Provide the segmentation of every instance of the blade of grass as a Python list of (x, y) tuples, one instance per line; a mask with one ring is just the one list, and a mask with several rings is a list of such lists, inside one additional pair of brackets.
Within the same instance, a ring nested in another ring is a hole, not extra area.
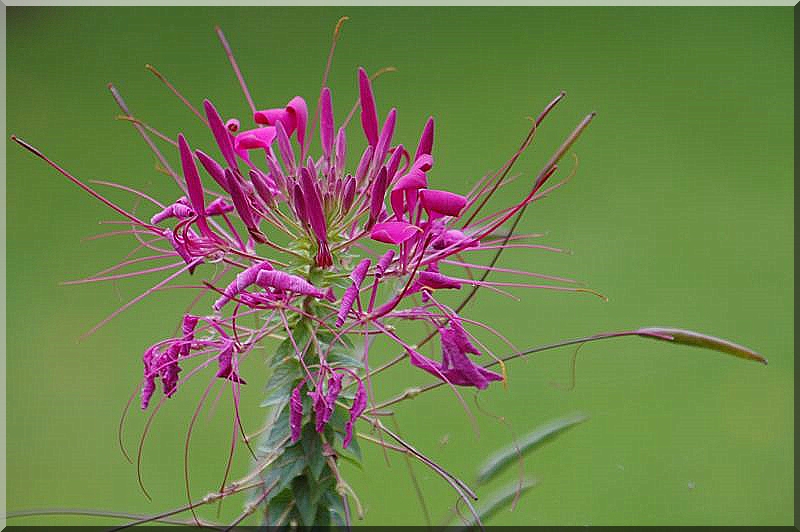
[(502, 449), (489, 457), (479, 470), (477, 479), (479, 483), (486, 483), (503, 471), (511, 462), (532, 451), (547, 442), (553, 439), (568, 429), (586, 420), (589, 417), (581, 413), (576, 413), (555, 420), (538, 427), (523, 437), (516, 443)]

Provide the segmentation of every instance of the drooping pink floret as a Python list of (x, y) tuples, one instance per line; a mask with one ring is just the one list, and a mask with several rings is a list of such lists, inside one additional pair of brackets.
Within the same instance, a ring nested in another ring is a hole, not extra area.
[(359, 381), (357, 389), (350, 411), (350, 415), (345, 427), (345, 435), (343, 439), (343, 447), (347, 448), (352, 440), (355, 422), (365, 410), (367, 405), (367, 394), (366, 389), (361, 381)]
[(224, 289), (223, 294), (213, 305), (214, 310), (219, 311), (229, 301), (257, 282), (256, 278), (261, 271), (274, 269), (268, 261), (262, 261), (251, 266), (239, 273), (234, 280)]
[(342, 298), (340, 308), (337, 315), (336, 326), (341, 327), (354, 304), (360, 289), (371, 263), (371, 259), (363, 259), (350, 274), (350, 278), (352, 283), (346, 290)]
[[(312, 395), (314, 398), (314, 407), (316, 416), (315, 421), (316, 432), (321, 433), (333, 414), (335, 407), (335, 402), (341, 392), (342, 386), (343, 374), (334, 372), (329, 377), (327, 383), (327, 389), (324, 394), (321, 389), (315, 390)], [(320, 379), (320, 386), (322, 382), (325, 379)]]
[(500, 375), (472, 362), (467, 353), (479, 354), (478, 350), (467, 340), (466, 343), (461, 335), (463, 331), (453, 330), (452, 321), (450, 327), (440, 328), (439, 332), (441, 340), (442, 354), (442, 362), (438, 363), (424, 356), (412, 349), (407, 349), (411, 364), (431, 374), (440, 379), (453, 385), (464, 386), (473, 386), (479, 389), (484, 389), (493, 381), (499, 381), (504, 378)]
[(181, 329), (182, 329), (183, 337), (179, 353), (179, 357), (185, 357), (189, 354), (194, 337), (196, 327), (201, 317), (189, 314), (185, 314), (183, 319)]
[(307, 295), (322, 299), (326, 297), (326, 293), (299, 276), (276, 270), (262, 270), (257, 273), (256, 284), (264, 288), (271, 288), (283, 292), (289, 292), (303, 295)]
[(233, 342), (228, 342), (220, 352), (217, 357), (218, 365), (218, 370), (216, 374), (216, 377), (232, 381), (241, 384), (246, 384), (246, 381), (240, 377), (234, 366), (233, 356), (235, 347)]
[(179, 200), (174, 203), (169, 205), (151, 217), (150, 221), (153, 224), (158, 224), (163, 221), (170, 218), (186, 219), (194, 216), (195, 214), (192, 208)]
[(294, 388), (291, 394), (290, 403), (290, 425), (291, 439), (292, 443), (299, 441), (302, 431), (303, 405), (300, 388), (301, 384)]

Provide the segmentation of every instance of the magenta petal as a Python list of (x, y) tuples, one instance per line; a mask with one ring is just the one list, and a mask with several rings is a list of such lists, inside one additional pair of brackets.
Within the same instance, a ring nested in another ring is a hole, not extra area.
[(234, 153), (230, 134), (213, 104), (208, 100), (204, 100), (204, 106), (210, 127), (221, 152), (229, 167), (236, 169), (237, 167), (236, 159)]
[(218, 370), (215, 376), (241, 384), (246, 384), (246, 381), (243, 380), (235, 370), (233, 366), (233, 361), (234, 345), (232, 342), (227, 344), (219, 354), (217, 358), (218, 366)]
[(413, 225), (402, 221), (392, 221), (376, 224), (372, 229), (370, 236), (373, 240), (390, 244), (398, 245), (412, 238), (422, 231), (419, 227)]
[(352, 440), (355, 422), (361, 415), (366, 408), (367, 402), (367, 394), (363, 383), (359, 382), (356, 394), (353, 401), (350, 411), (350, 416), (345, 428), (345, 435), (343, 439), (343, 447), (347, 448)]
[(182, 371), (178, 364), (178, 356), (179, 348), (177, 344), (172, 344), (158, 359), (157, 364), (161, 369), (161, 379), (163, 387), (163, 392), (166, 397), (170, 397), (175, 393), (177, 386), (179, 372)]
[(180, 349), (179, 357), (187, 357), (191, 349), (191, 344), (194, 339), (194, 332), (200, 318), (190, 314), (185, 314), (182, 322), (183, 342)]
[(421, 369), (441, 379), (443, 374), (442, 369), (439, 364), (412, 349), (406, 349), (412, 365)]
[(400, 162), (405, 152), (404, 146), (401, 144), (394, 148), (392, 155), (386, 165), (387, 169), (387, 176), (390, 182), (393, 180), (396, 174), (399, 167)]
[(302, 190), (299, 184), (295, 183), (293, 191), (293, 207), (296, 215), (303, 226), (308, 223), (308, 219), (306, 211), (305, 203)]
[(415, 168), (411, 168), (413, 169), (398, 179), (396, 183), (392, 186), (392, 191), (416, 190), (427, 187), (427, 177), (424, 172)]
[(417, 160), (423, 155), (430, 155), (432, 152), (434, 129), (434, 118), (430, 116), (424, 127), (415, 155), (414, 159)]
[(371, 199), (369, 220), (367, 226), (369, 227), (376, 222), (380, 214), (384, 207), (384, 199), (388, 182), (387, 172), (386, 167), (381, 167), (377, 177), (373, 185), (371, 193)]
[(276, 137), (276, 131), (274, 127), (264, 127), (251, 130), (244, 131), (235, 136), (234, 141), (234, 148), (237, 154), (243, 159), (248, 160), (247, 150), (256, 149), (263, 149), (271, 153), (271, 146)]
[(325, 160), (330, 160), (333, 147), (334, 133), (334, 117), (332, 103), (331, 93), (328, 87), (324, 87), (321, 92), (320, 99), (320, 136), (323, 153)]
[(204, 197), (202, 185), (193, 157), (192, 152), (183, 134), (178, 134), (178, 144), (183, 171), (187, 186), (188, 195), (194, 210), (199, 216), (205, 216)]
[(334, 169), (335, 175), (340, 178), (343, 174), (344, 168), (346, 161), (346, 137), (345, 128), (343, 127), (339, 129), (337, 136), (336, 143)]
[(397, 112), (395, 108), (392, 108), (386, 118), (378, 140), (373, 158), (374, 167), (377, 167), (383, 164), (389, 149), (394, 132), (396, 123), (396, 116)]
[(296, 128), (296, 120), (293, 112), (291, 112), (285, 108), (277, 108), (261, 111), (256, 111), (254, 114), (254, 121), (258, 124), (270, 126), (275, 126), (277, 122), (283, 123), (289, 135), (293, 133)]
[(225, 170), (227, 183), (230, 191), (234, 206), (242, 221), (249, 230), (257, 230), (257, 225), (255, 222), (249, 201), (246, 197), (237, 178), (229, 168)]
[(315, 235), (320, 242), (327, 242), (327, 229), (325, 217), (316, 181), (305, 167), (301, 171), (300, 187), (301, 186), (307, 216), (310, 224)]
[(447, 191), (427, 189), (420, 192), (420, 198), (423, 206), (429, 214), (434, 213), (440, 215), (451, 216), (458, 217), (468, 202), (464, 196)]
[(296, 96), (286, 105), (287, 111), (292, 114), (296, 127), (296, 131), (297, 139), (302, 151), (305, 146), (308, 115), (307, 105), (304, 99), (300, 96)]
[(285, 167), (290, 175), (295, 174), (296, 164), (296, 158), (286, 130), (281, 121), (277, 122), (275, 127), (279, 150)]
[(341, 327), (354, 304), (358, 296), (361, 285), (371, 264), (371, 259), (363, 259), (354, 269), (350, 275), (352, 283), (346, 290), (342, 297), (340, 307), (337, 315), (336, 326)]
[(213, 159), (199, 149), (195, 150), (195, 154), (208, 174), (215, 180), (222, 189), (229, 193), (225, 177), (223, 168)]
[(359, 292), (359, 288), (355, 284), (351, 284), (345, 291), (342, 297), (340, 307), (337, 314), (337, 319), (335, 323), (336, 327), (341, 327), (345, 321), (348, 314), (354, 305)]
[(375, 100), (370, 81), (366, 71), (360, 67), (358, 71), (359, 91), (360, 96), (361, 116), (362, 127), (369, 144), (374, 147), (377, 143), (378, 139), (378, 120)]
[(266, 205), (270, 205), (272, 202), (277, 190), (274, 186), (274, 182), (269, 177), (259, 170), (255, 169), (251, 169), (248, 173), (255, 190), (259, 197), (263, 200)]
[(364, 179), (368, 171), (372, 156), (374, 150), (372, 146), (367, 146), (364, 151), (357, 167), (355, 175), (356, 180), (360, 182)]
[(152, 216), (150, 220), (152, 224), (157, 224), (166, 219), (171, 218), (185, 219), (193, 217), (195, 214), (192, 208), (180, 202), (176, 202), (176, 203), (169, 205), (161, 211)]
[(353, 176), (348, 176), (348, 177), (343, 188), (342, 197), (342, 209), (344, 212), (348, 212), (353, 203), (355, 198), (356, 180)]
[(452, 339), (460, 350), (465, 353), (470, 353), (476, 355), (482, 355), (479, 349), (472, 344), (466, 331), (461, 324), (459, 318), (452, 318), (450, 322), (450, 327), (452, 331)]

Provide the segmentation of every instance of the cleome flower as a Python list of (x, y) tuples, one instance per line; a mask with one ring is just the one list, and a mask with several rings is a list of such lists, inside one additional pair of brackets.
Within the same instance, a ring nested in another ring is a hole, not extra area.
[[(494, 174), (480, 179), (468, 190), (446, 190), (435, 169), (435, 118), (426, 119), (414, 149), (395, 136), (398, 110), (380, 111), (369, 74), (360, 67), (353, 80), (360, 94), (352, 112), (338, 121), (334, 114), (333, 93), (324, 80), (313, 116), (303, 96), (288, 96), (287, 104), (261, 109), (255, 105), (222, 33), (218, 32), (250, 105), (244, 116), (206, 100), (199, 111), (153, 68), (149, 67), (205, 125), (206, 133), (189, 139), (181, 132), (173, 140), (133, 116), (115, 87), (110, 86), (113, 97), (153, 151), (163, 171), (176, 181), (175, 195), (162, 202), (127, 186), (98, 182), (131, 193), (146, 202), (145, 216), (126, 210), (19, 138), (12, 138), (124, 218), (138, 244), (135, 257), (78, 282), (90, 282), (170, 271), (167, 277), (111, 314), (90, 332), (181, 276), (214, 274), (192, 288), (198, 292), (189, 310), (177, 320), (181, 334), (145, 348), (139, 395), (142, 410), (177, 394), (185, 380), (212, 366), (211, 382), (229, 382), (238, 414), (239, 390), (246, 382), (242, 361), (269, 337), (283, 340), (269, 362), (273, 370), (264, 405), (275, 407), (259, 452), (262, 495), (251, 507), (271, 501), (304, 474), (309, 482), (330, 482), (318, 471), (329, 470), (336, 486), (324, 484), (330, 493), (348, 491), (331, 458), (335, 441), (345, 450), (354, 445), (356, 424), (362, 418), (396, 440), (411, 454), (419, 453), (379, 423), (370, 377), (404, 361), (458, 393), (458, 387), (486, 388), (505, 379), (505, 365), (473, 335), (478, 328), (505, 339), (490, 326), (470, 319), (462, 312), (479, 289), (534, 288), (597, 294), (564, 278), (495, 266), (505, 248), (545, 248), (526, 242), (530, 235), (515, 235), (518, 222), (529, 206), (563, 185), (568, 177), (552, 184), (562, 159), (595, 116), (592, 112), (583, 119), (536, 175), (518, 177), (519, 201), (491, 212), (488, 202), (502, 185), (550, 111), (565, 98), (562, 92), (543, 108), (517, 152)], [(594, 337), (589, 340), (633, 334), (663, 340), (720, 347), (714, 338), (687, 335), (685, 331), (653, 328)], [(371, 360), (370, 347), (379, 336), (396, 345), (400, 355), (377, 366)], [(432, 332), (415, 344), (401, 335), (401, 322), (423, 322)], [(418, 348), (436, 339), (441, 354), (438, 360), (421, 355)], [(763, 361), (758, 355), (733, 344), (725, 345), (726, 352)], [(488, 274), (496, 271), (520, 277), (516, 282), (489, 282)], [(454, 308), (444, 303), (441, 292), (463, 293), (462, 302)], [(128, 273), (111, 273), (138, 264), (166, 261), (170, 263)], [(176, 170), (151, 137), (164, 142), (180, 164)], [(298, 453), (307, 458), (311, 474), (293, 469)], [(439, 470), (467, 502), (468, 488)], [(543, 285), (524, 281), (533, 276), (550, 282)], [(308, 526), (317, 522), (315, 515), (301, 517)], [(484, 265), (485, 251), (493, 251), (491, 263)], [(477, 364), (485, 352), (494, 362)], [(215, 294), (214, 302), (203, 308), (208, 294)], [(351, 338), (365, 340), (357, 348)], [(359, 125), (350, 124), (357, 111)], [(311, 150), (318, 137), (319, 151)], [(498, 364), (500, 373), (487, 368)]]

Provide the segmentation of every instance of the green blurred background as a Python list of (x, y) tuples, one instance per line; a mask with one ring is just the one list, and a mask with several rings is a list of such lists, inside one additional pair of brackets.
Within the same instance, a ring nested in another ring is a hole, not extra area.
[[(521, 348), (601, 331), (652, 325), (688, 327), (750, 345), (770, 359), (767, 367), (699, 350), (634, 339), (587, 345), (578, 358), (576, 387), (568, 392), (571, 349), (553, 351), (511, 364), (508, 391), (497, 385), (481, 395), (481, 408), (504, 417), (515, 433), (580, 409), (592, 418), (525, 461), (526, 472), (542, 481), (513, 512), (501, 512), (492, 523), (548, 525), (793, 524), (793, 28), (791, 8), (514, 8), (344, 8), (8, 8), (8, 131), (29, 140), (83, 179), (107, 179), (138, 187), (168, 202), (175, 186), (154, 170), (154, 159), (129, 124), (119, 122), (105, 83), (115, 82), (137, 116), (172, 136), (183, 130), (199, 147), (212, 147), (198, 120), (142, 67), (152, 62), (196, 105), (207, 96), (229, 115), (245, 116), (246, 105), (212, 29), (217, 23), (226, 31), (259, 107), (281, 106), (296, 93), (315, 100), (333, 26), (340, 15), (348, 15), (330, 79), (339, 121), (355, 99), (355, 68), (398, 67), (375, 83), (380, 114), (399, 108), (398, 139), (413, 146), (429, 113), (438, 119), (433, 182), (464, 193), (478, 177), (497, 168), (517, 147), (534, 115), (562, 88), (568, 93), (517, 167), (524, 181), (534, 175), (560, 141), (589, 110), (599, 116), (577, 146), (581, 167), (571, 184), (528, 211), (523, 230), (549, 233), (540, 241), (572, 250), (572, 255), (536, 251), (505, 254), (505, 266), (577, 278), (610, 297), (608, 304), (584, 295), (538, 291), (518, 292), (520, 303), (484, 292), (467, 316), (492, 324)], [(184, 503), (183, 442), (188, 420), (204, 385), (202, 377), (184, 388), (159, 413), (144, 451), (143, 475), (154, 501), (148, 503), (137, 486), (135, 468), (124, 461), (115, 441), (119, 414), (140, 379), (142, 350), (152, 342), (170, 336), (190, 293), (161, 293), (132, 308), (85, 341), (78, 338), (95, 323), (147, 286), (147, 278), (78, 287), (58, 285), (114, 264), (132, 247), (130, 238), (82, 240), (106, 229), (96, 221), (114, 218), (109, 211), (24, 151), (8, 146), (8, 510), (65, 507), (153, 513)], [(478, 436), (452, 394), (444, 388), (396, 408), (405, 436), (451, 471), (471, 482), (478, 461), (513, 437), (506, 426), (478, 412)], [(365, 442), (366, 468), (346, 470), (366, 509), (368, 524), (415, 524), (423, 521), (403, 460), (394, 455), (388, 468), (380, 451)], [(230, 400), (224, 397), (211, 415), (205, 410), (191, 446), (192, 491), (197, 497), (215, 489), (221, 479), (230, 435)], [(245, 366), (244, 419), (253, 431), (264, 413), (257, 407), (264, 368), (255, 357)], [(455, 501), (452, 492), (436, 476), (416, 467), (426, 501), (437, 521)], [(405, 364), (377, 381), (381, 396), (431, 379)], [(134, 410), (124, 436), (133, 452), (146, 416)], [(86, 518), (21, 519), (15, 523), (117, 523)], [(522, 195), (523, 181), (505, 189), (497, 205)], [(242, 501), (225, 502), (221, 518), (233, 518)], [(234, 472), (244, 473), (248, 458), (241, 451)], [(134, 206), (130, 196), (111, 192), (123, 205)], [(504, 344), (484, 337), (501, 354)]]

